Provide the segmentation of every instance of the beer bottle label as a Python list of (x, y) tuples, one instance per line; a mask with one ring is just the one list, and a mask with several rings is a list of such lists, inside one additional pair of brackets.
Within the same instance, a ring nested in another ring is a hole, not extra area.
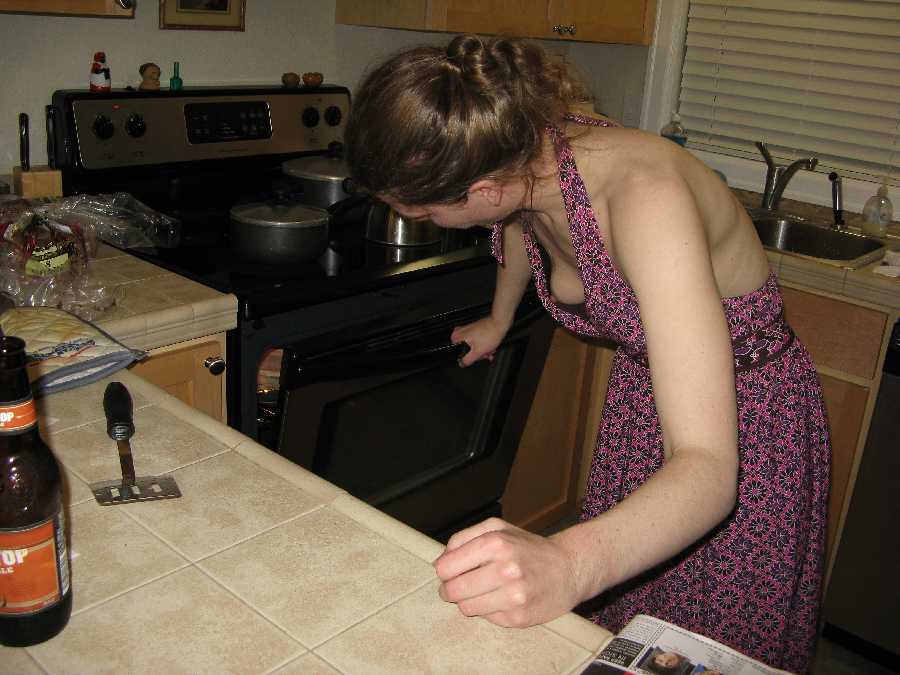
[(22, 401), (12, 402), (0, 402), (0, 434), (11, 433), (17, 433), (26, 430), (35, 424), (37, 420), (36, 408), (33, 398), (29, 397), (28, 399)]
[(66, 546), (64, 514), (61, 510), (57, 516), (33, 527), (13, 529), (0, 529), (0, 616), (19, 615), (34, 613), (58, 603), (69, 590), (69, 568)]

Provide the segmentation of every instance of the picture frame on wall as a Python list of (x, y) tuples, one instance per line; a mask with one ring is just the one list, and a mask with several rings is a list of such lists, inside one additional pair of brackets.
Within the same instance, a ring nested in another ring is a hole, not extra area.
[(246, 0), (159, 0), (159, 29), (220, 30), (244, 31)]

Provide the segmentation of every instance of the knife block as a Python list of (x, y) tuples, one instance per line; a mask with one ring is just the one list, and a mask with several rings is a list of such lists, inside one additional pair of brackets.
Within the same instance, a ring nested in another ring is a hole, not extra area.
[(13, 167), (13, 189), (16, 194), (24, 198), (53, 197), (61, 197), (63, 193), (61, 171), (46, 166), (34, 166), (28, 171), (23, 171), (20, 166)]

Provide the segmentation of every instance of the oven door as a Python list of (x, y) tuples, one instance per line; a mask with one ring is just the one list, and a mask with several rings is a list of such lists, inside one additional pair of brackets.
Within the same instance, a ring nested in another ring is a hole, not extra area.
[(457, 363), (464, 347), (448, 342), (452, 328), (488, 315), (490, 304), (447, 312), (388, 331), (353, 336), (352, 330), (295, 344), (285, 350), (282, 375), (280, 428), (276, 434), (276, 452), (406, 523), (439, 539), (488, 515), (500, 515), (499, 504), (538, 383), (554, 327), (535, 297), (529, 295), (519, 308), (514, 324), (492, 361), (482, 361), (462, 369)]

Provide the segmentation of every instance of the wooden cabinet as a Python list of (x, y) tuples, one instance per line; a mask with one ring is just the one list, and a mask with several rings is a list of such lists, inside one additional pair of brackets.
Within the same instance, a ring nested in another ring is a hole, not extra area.
[(336, 5), (336, 23), (459, 33), (466, 32), (581, 41), (650, 45), (655, 24), (656, 0), (346, 0), (337, 0)]
[(12, 12), (93, 16), (134, 17), (134, 8), (123, 9), (116, 0), (0, 0), (0, 12)]
[(224, 394), (225, 378), (223, 373), (216, 375), (205, 365), (209, 358), (225, 357), (224, 334), (189, 341), (151, 351), (150, 356), (143, 361), (135, 364), (130, 368), (132, 372), (163, 389), (176, 398), (219, 421), (225, 422), (225, 398)]
[(473, 33), (507, 35), (529, 37), (548, 36), (552, 35), (552, 28), (547, 9), (547, 0), (491, 0), (487, 2), (476, 0), (447, 0), (444, 2), (432, 3), (433, 9), (431, 17), (436, 29), (453, 33)]
[[(513, 467), (502, 499), (503, 517), (516, 525), (532, 531), (539, 531), (575, 512), (578, 507), (578, 479), (581, 473), (581, 451), (587, 416), (586, 405), (590, 399), (591, 376), (595, 354), (593, 347), (558, 327), (555, 332)], [(595, 428), (587, 432), (592, 436)]]
[(655, 0), (636, 0), (629, 2), (618, 0), (550, 0), (549, 5), (549, 16), (551, 24), (551, 30), (565, 39), (594, 42), (650, 45), (655, 25), (656, 7)]
[(820, 378), (828, 416), (832, 445), (832, 466), (826, 547), (826, 575), (830, 574), (831, 567), (860, 461), (881, 377), (881, 368), (893, 318), (887, 309), (843, 300), (821, 293), (811, 292), (782, 284), (786, 318), (813, 358)]
[(423, 30), (430, 24), (427, 16), (429, 0), (337, 0), (335, 19), (337, 24), (345, 24), (394, 28)]

